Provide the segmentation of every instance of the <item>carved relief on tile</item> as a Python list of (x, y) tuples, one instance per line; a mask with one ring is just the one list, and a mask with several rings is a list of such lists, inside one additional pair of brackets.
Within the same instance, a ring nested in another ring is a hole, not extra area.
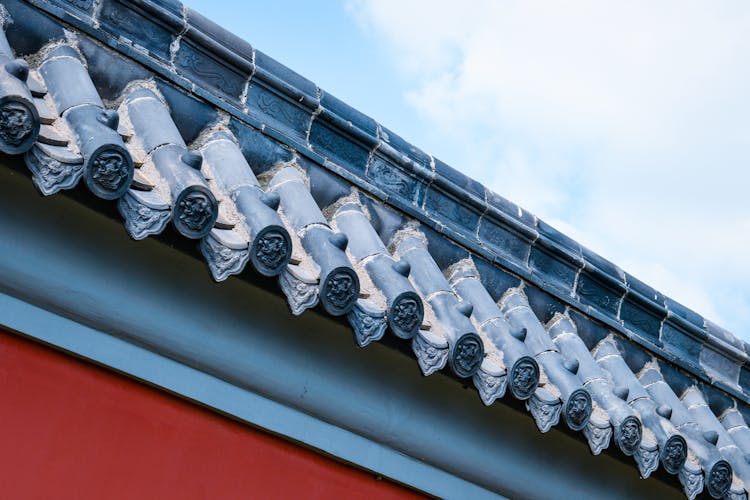
[(683, 491), (689, 500), (693, 500), (697, 495), (703, 491), (704, 487), (704, 479), (703, 472), (700, 465), (687, 462), (679, 471), (678, 475), (680, 482), (683, 486)]
[(488, 372), (481, 367), (473, 377), (473, 381), (484, 404), (490, 406), (496, 399), (503, 397), (506, 391), (508, 383), (508, 378), (505, 371), (495, 374)]
[(69, 159), (58, 155), (53, 156), (51, 147), (36, 145), (25, 155), (25, 163), (32, 173), (34, 182), (43, 195), (51, 195), (61, 190), (73, 188), (79, 181), (83, 174), (83, 158), (79, 155), (70, 155)]
[(359, 299), (347, 316), (349, 322), (353, 329), (357, 344), (361, 347), (365, 347), (371, 342), (380, 340), (383, 336), (385, 332), (387, 324), (385, 318), (385, 311), (377, 307), (369, 301), (364, 299)]
[(664, 467), (669, 473), (674, 474), (681, 470), (686, 461), (688, 454), (687, 444), (684, 438), (679, 435), (674, 435), (668, 439), (662, 448), (661, 453), (661, 461)]
[(565, 405), (564, 418), (569, 427), (573, 430), (580, 430), (584, 428), (588, 421), (592, 410), (592, 403), (590, 394), (586, 390), (578, 389), (572, 393)]
[(731, 487), (733, 475), (731, 466), (724, 460), (719, 460), (710, 470), (705, 481), (705, 485), (711, 495), (715, 498), (719, 498), (726, 494)]
[(659, 453), (658, 446), (654, 443), (642, 443), (634, 455), (634, 458), (638, 466), (641, 477), (647, 478), (658, 468), (659, 462)]
[(118, 209), (125, 221), (125, 228), (133, 239), (140, 240), (145, 238), (150, 235), (158, 234), (162, 232), (170, 220), (171, 213), (168, 209), (168, 205), (162, 209), (151, 207), (137, 199), (137, 194), (128, 191), (125, 195), (118, 200)]
[[(237, 244), (229, 245), (214, 236), (212, 232), (201, 240), (200, 247), (202, 253), (206, 259), (213, 277), (218, 282), (223, 281), (232, 275), (236, 275), (242, 272), (250, 257), (247, 242), (238, 239)], [(224, 230), (224, 233), (233, 234), (231, 230)]]
[(526, 406), (533, 417), (537, 426), (542, 433), (548, 432), (551, 428), (559, 423), (562, 410), (562, 401), (544, 388), (538, 388), (530, 398), (526, 401)]
[(477, 334), (464, 334), (458, 340), (452, 351), (451, 364), (455, 372), (460, 376), (465, 377), (472, 376), (478, 369), (484, 357), (484, 350), (481, 339)]
[(511, 370), (509, 383), (512, 392), (516, 398), (524, 400), (529, 398), (538, 385), (539, 381), (539, 369), (538, 365), (534, 359), (530, 357), (524, 357), (515, 363)]
[(319, 294), (318, 279), (298, 266), (290, 264), (279, 276), (279, 281), (282, 291), (287, 298), (291, 311), (295, 315), (299, 315), (307, 309), (314, 307), (318, 304)]
[(447, 342), (442, 338), (428, 332), (420, 330), (414, 337), (412, 343), (412, 349), (416, 356), (421, 369), (424, 375), (428, 376), (444, 367), (448, 360), (449, 350)]
[(0, 141), (13, 148), (17, 148), (25, 143), (38, 128), (38, 120), (28, 106), (22, 102), (10, 100), (0, 105)]
[(626, 455), (630, 456), (634, 454), (639, 446), (642, 438), (642, 428), (640, 422), (637, 417), (631, 415), (625, 418), (623, 422), (615, 429), (615, 438), (619, 447)]
[(131, 176), (132, 166), (121, 148), (108, 148), (99, 150), (89, 163), (90, 177), (92, 182), (98, 186), (101, 190), (109, 192), (122, 191), (123, 185), (130, 182)]

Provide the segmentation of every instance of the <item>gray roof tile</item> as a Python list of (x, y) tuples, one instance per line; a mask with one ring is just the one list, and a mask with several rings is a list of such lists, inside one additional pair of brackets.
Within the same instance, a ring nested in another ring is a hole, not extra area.
[[(47, 53), (39, 68), (40, 75), (44, 78), (45, 84), (58, 115), (64, 119), (70, 130), (72, 139), (83, 158), (83, 179), (90, 190), (98, 197), (110, 200), (119, 198), (129, 189), (134, 173), (133, 160), (117, 130), (120, 118), (115, 110), (106, 109), (77, 51), (70, 44), (54, 45)], [(53, 129), (57, 135), (63, 136), (57, 130)]]
[(386, 314), (388, 324), (396, 336), (406, 339), (414, 337), (424, 320), (424, 307), (421, 299), (408, 279), (411, 269), (407, 261), (397, 261), (391, 256), (377, 233), (372, 226), (358, 203), (351, 202), (343, 205), (333, 214), (333, 220), (337, 228), (347, 235), (350, 243), (348, 250), (354, 262), (363, 268), (375, 286), (384, 296), (387, 310)]
[(671, 420), (674, 424), (686, 438), (690, 449), (698, 458), (703, 468), (706, 479), (705, 484), (709, 494), (715, 498), (720, 498), (728, 492), (732, 484), (733, 472), (735, 464), (728, 461), (726, 456), (711, 441), (704, 428), (694, 417), (666, 382), (656, 368), (652, 367), (643, 371), (639, 378), (653, 399), (661, 405), (665, 405), (671, 408)]
[[(212, 179), (216, 184), (216, 189), (226, 196), (222, 203), (233, 204), (249, 241), (249, 245), (245, 242), (244, 248), (254, 267), (261, 274), (267, 276), (275, 276), (281, 273), (291, 258), (291, 238), (277, 211), (281, 200), (277, 193), (264, 191), (231, 135), (227, 130), (210, 135), (201, 150), (205, 161), (212, 174)], [(232, 273), (237, 275), (240, 269)]]
[[(40, 129), (40, 121), (39, 110), (35, 107), (32, 93), (28, 85), (29, 67), (26, 61), (22, 59), (13, 59), (13, 52), (8, 44), (4, 31), (0, 29), (0, 98), (2, 102), (0, 106), (0, 152), (7, 154), (20, 154), (29, 150), (36, 140)], [(49, 122), (49, 113), (43, 108), (45, 123)], [(32, 82), (32, 86), (38, 91), (36, 83)]]
[(592, 402), (590, 393), (584, 387), (580, 378), (576, 374), (580, 365), (574, 360), (564, 358), (555, 345), (539, 320), (532, 311), (524, 294), (519, 290), (510, 290), (503, 298), (501, 302), (502, 311), (510, 323), (511, 331), (518, 332), (525, 331), (525, 343), (544, 371), (547, 377), (557, 390), (565, 406), (562, 414), (568, 426), (573, 430), (582, 430), (588, 422), (592, 412)]
[(508, 378), (512, 394), (518, 399), (526, 400), (532, 396), (539, 384), (540, 368), (521, 338), (511, 334), (510, 326), (500, 309), (479, 280), (479, 274), (473, 266), (463, 266), (455, 268), (450, 281), (453, 288), (462, 300), (470, 302), (474, 306), (471, 318), (478, 330), (489, 340), (490, 348), (499, 354), (509, 371)]
[(274, 175), (270, 183), (270, 188), (280, 196), (281, 210), (292, 231), (297, 234), (305, 251), (309, 254), (318, 269), (320, 284), (319, 297), (324, 308), (332, 315), (345, 315), (354, 307), (359, 296), (360, 288), (359, 279), (345, 252), (349, 240), (344, 234), (332, 231), (320, 209), (315, 202), (300, 172), (293, 167), (285, 167)]
[(641, 422), (637, 412), (627, 405), (627, 387), (622, 388), (618, 391), (604, 371), (596, 362), (577, 333), (576, 327), (568, 317), (559, 315), (555, 317), (547, 327), (550, 335), (562, 354), (569, 359), (575, 359), (579, 364), (578, 374), (584, 385), (591, 393), (594, 400), (607, 415), (614, 429), (615, 441), (625, 455), (632, 456), (641, 444), (642, 434)]
[(479, 369), (485, 354), (485, 346), (468, 317), (471, 313), (470, 303), (460, 302), (427, 249), (427, 244), (424, 236), (407, 228), (404, 233), (394, 236), (399, 241), (395, 246), (398, 257), (409, 263), (411, 270), (410, 279), (425, 302), (429, 304), (446, 335), (450, 351), (449, 362), (454, 373), (463, 378), (472, 377)]

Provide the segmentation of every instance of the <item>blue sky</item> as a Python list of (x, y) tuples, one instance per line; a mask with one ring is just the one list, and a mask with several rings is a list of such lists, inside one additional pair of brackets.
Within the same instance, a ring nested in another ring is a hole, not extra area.
[(219, 0), (187, 0), (188, 5), (424, 149), (525, 208), (649, 284), (750, 341), (750, 267), (747, 257), (750, 246), (750, 96), (750, 36), (750, 5), (745, 2), (642, 1), (624, 2), (581, 1), (573, 3), (478, 0), (463, 5), (441, 0), (331, 0), (320, 2), (283, 1), (242, 3)]

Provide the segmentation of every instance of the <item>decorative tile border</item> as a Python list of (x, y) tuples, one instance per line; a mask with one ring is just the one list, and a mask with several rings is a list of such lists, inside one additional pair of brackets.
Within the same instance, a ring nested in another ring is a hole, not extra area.
[[(162, 77), (236, 117), (237, 128), (251, 130), (247, 125), (314, 161), (464, 247), (542, 289), (546, 293), (702, 379), (749, 403), (750, 387), (749, 346), (679, 304), (664, 297), (498, 195), (423, 152), (235, 36), (173, 0), (102, 0), (98, 3), (87, 0), (14, 0), (6, 2), (10, 12), (24, 10), (39, 19), (37, 32), (15, 45), (32, 53), (37, 45), (62, 33), (50, 19), (24, 5), (29, 4), (73, 26), (153, 70)], [(21, 35), (9, 28), (9, 37)], [(726, 375), (715, 378), (717, 370)]]

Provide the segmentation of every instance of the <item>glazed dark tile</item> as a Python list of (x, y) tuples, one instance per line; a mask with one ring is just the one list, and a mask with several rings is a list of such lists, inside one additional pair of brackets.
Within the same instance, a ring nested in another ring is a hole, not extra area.
[(170, 60), (170, 50), (172, 42), (177, 39), (177, 34), (182, 31), (184, 24), (180, 10), (166, 8), (153, 4), (130, 2), (119, 0), (102, 0), (98, 19), (101, 29), (141, 50), (146, 50), (156, 58), (165, 62)]
[(333, 232), (313, 198), (300, 173), (293, 167), (285, 167), (271, 179), (270, 188), (280, 196), (281, 209), (290, 227), (299, 237), (305, 250), (319, 268), (319, 295), (323, 306), (331, 315), (344, 315), (351, 311), (358, 299), (360, 287), (359, 279), (345, 252), (349, 240), (344, 234)]
[[(220, 238), (204, 239), (204, 249), (211, 245), (211, 250), (204, 250), (204, 255), (210, 255), (217, 269), (225, 269), (233, 265), (232, 274), (238, 274), (241, 270), (235, 262), (244, 260), (246, 251), (255, 269), (264, 276), (277, 276), (282, 272), (290, 260), (292, 252), (292, 245), (290, 236), (277, 212), (281, 200), (277, 194), (264, 191), (244, 157), (233, 136), (226, 132), (217, 132), (210, 136), (201, 150), (204, 159), (211, 167), (212, 177), (221, 191), (227, 195), (241, 216), (241, 223), (248, 235), (249, 243), (240, 245), (242, 248), (233, 248), (222, 243)], [(232, 256), (232, 249), (244, 252), (241, 256)], [(224, 277), (226, 273), (222, 272), (214, 277)]]
[(83, 178), (87, 186), (96, 196), (109, 200), (120, 198), (127, 190), (132, 182), (134, 171), (133, 161), (118, 132), (119, 116), (115, 110), (106, 109), (76, 50), (69, 45), (61, 45), (50, 50), (40, 66), (39, 70), (58, 113), (66, 122), (83, 159)]
[(332, 217), (337, 228), (347, 235), (349, 242), (348, 250), (354, 261), (365, 269), (376, 288), (383, 294), (386, 302), (386, 314), (388, 325), (395, 335), (404, 339), (412, 339), (418, 331), (424, 319), (424, 307), (421, 299), (408, 279), (411, 269), (407, 262), (393, 260), (382, 241), (370, 224), (360, 205), (354, 202), (343, 204)]
[(569, 428), (576, 431), (581, 430), (588, 424), (592, 411), (592, 401), (590, 393), (583, 385), (581, 379), (576, 375), (580, 365), (573, 360), (564, 358), (552, 341), (542, 325), (531, 309), (525, 295), (519, 290), (509, 290), (501, 301), (501, 309), (508, 320), (513, 333), (523, 338), (529, 350), (543, 369), (550, 381), (557, 389), (564, 405), (563, 416)]
[(13, 52), (6, 39), (4, 31), (0, 29), (0, 152), (11, 155), (26, 153), (35, 143), (39, 134), (41, 123), (39, 113), (34, 103), (32, 94), (28, 85), (29, 67), (24, 59), (14, 59)]
[(449, 362), (454, 373), (463, 378), (470, 378), (477, 372), (484, 358), (485, 350), (483, 342), (469, 318), (472, 308), (471, 304), (459, 301), (437, 265), (427, 250), (426, 238), (419, 233), (412, 234), (408, 232), (402, 235), (396, 247), (396, 254), (411, 267), (410, 279), (425, 301), (430, 305), (448, 338), (449, 350)]
[(508, 384), (513, 395), (517, 398), (523, 400), (530, 398), (539, 385), (540, 367), (522, 340), (511, 334), (511, 328), (497, 304), (482, 284), (479, 278), (479, 273), (472, 262), (468, 262), (455, 268), (450, 277), (450, 282), (457, 295), (464, 301), (473, 304), (471, 318), (478, 330), (482, 332), (498, 352), (502, 353), (503, 359), (508, 371)]
[(184, 236), (191, 239), (201, 239), (211, 231), (218, 217), (218, 203), (201, 171), (202, 155), (188, 150), (164, 103), (153, 90), (146, 88), (137, 88), (126, 96), (123, 105), (126, 109), (135, 134), (141, 144), (142, 148), (168, 187), (172, 207), (171, 218), (176, 229)]
[(638, 413), (626, 404), (627, 395), (624, 391), (616, 389), (609, 378), (593, 358), (583, 341), (579, 336), (575, 325), (569, 318), (558, 314), (552, 320), (548, 327), (549, 334), (560, 351), (568, 360), (575, 360), (579, 365), (577, 374), (596, 402), (607, 414), (614, 429), (615, 442), (624, 454), (628, 456), (634, 455), (640, 446), (642, 437), (642, 425)]
[[(711, 461), (710, 456), (698, 456), (699, 466), (696, 473), (687, 460), (689, 449), (697, 454), (684, 435), (680, 432), (671, 419), (673, 414), (672, 405), (658, 403), (647, 391), (623, 359), (614, 342), (610, 339), (604, 339), (592, 351), (597, 364), (605, 370), (618, 391), (625, 396), (626, 403), (637, 412), (643, 424), (655, 436), (659, 449), (659, 457), (661, 464), (668, 473), (678, 475), (685, 488), (688, 496), (697, 495), (703, 488), (702, 474), (701, 466), (708, 466), (708, 471), (718, 459)], [(699, 447), (706, 455), (717, 455), (710, 450), (704, 450), (701, 442)], [(700, 482), (695, 481), (694, 475), (700, 475)]]

